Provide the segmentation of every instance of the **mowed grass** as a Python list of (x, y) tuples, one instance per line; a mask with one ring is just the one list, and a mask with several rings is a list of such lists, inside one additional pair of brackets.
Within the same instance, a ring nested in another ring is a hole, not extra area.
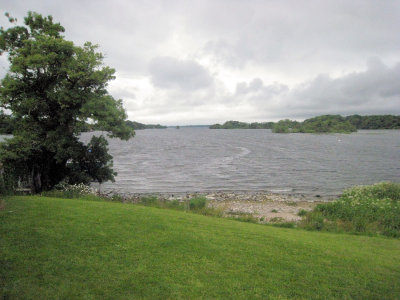
[(170, 299), (216, 298), (255, 299), (334, 299), (400, 299), (400, 240), (396, 239), (303, 231), (246, 223), (171, 210), (109, 202), (25, 196), (5, 198), (5, 208), (0, 211), (0, 299), (125, 299), (129, 298)]

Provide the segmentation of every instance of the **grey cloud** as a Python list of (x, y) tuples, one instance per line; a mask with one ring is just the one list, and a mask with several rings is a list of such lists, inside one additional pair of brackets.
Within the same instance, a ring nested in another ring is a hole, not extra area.
[[(399, 57), (400, 47), (400, 36), (395, 29), (400, 27), (400, 7), (398, 1), (388, 1), (382, 2), (364, 1), (257, 1), (248, 5), (255, 10), (255, 14), (230, 22), (231, 32), (226, 32), (225, 28), (216, 26), (204, 48), (205, 53), (217, 57), (219, 61), (230, 67), (244, 67), (249, 63), (267, 65), (273, 71), (284, 68), (286, 72), (294, 72), (299, 75), (312, 71), (321, 72), (325, 68), (336, 68), (346, 65), (355, 66), (370, 56), (374, 55), (382, 57)], [(241, 8), (233, 5), (228, 12), (220, 12), (226, 15)], [(207, 29), (208, 24), (203, 24), (203, 28)]]
[(263, 87), (263, 83), (261, 79), (257, 78), (255, 78), (248, 84), (245, 82), (241, 82), (237, 84), (236, 89), (236, 94), (245, 94), (258, 91), (259, 90)]
[(7, 25), (7, 21), (3, 16), (5, 10), (18, 17), (18, 24), (23, 24), (23, 19), (29, 10), (35, 11), (44, 15), (52, 15), (54, 20), (61, 23), (66, 29), (65, 34), (66, 38), (81, 46), (86, 40), (100, 45), (100, 51), (104, 53), (106, 64), (118, 70), (136, 74), (146, 73), (148, 61), (163, 51), (163, 46), (168, 41), (175, 29), (176, 24), (174, 15), (166, 13), (167, 7), (162, 2), (144, 1), (128, 1), (123, 0), (111, 1), (107, 0), (101, 1), (89, 1), (71, 0), (67, 2), (48, 0), (16, 0), (3, 2), (0, 18), (0, 25)]
[(179, 88), (183, 90), (196, 90), (208, 87), (212, 84), (213, 80), (208, 71), (202, 66), (195, 61), (185, 60), (181, 60), (170, 57), (159, 57), (152, 60), (149, 65), (149, 69), (152, 81), (154, 85), (161, 88), (170, 89)]
[(279, 95), (289, 90), (289, 88), (287, 85), (275, 82), (268, 85), (264, 85), (263, 81), (259, 78), (255, 78), (248, 83), (244, 82), (241, 82), (237, 84), (235, 92), (235, 96), (238, 97), (248, 96), (252, 97), (257, 96), (257, 98), (265, 98), (267, 99), (277, 95)]
[(113, 88), (109, 88), (109, 91), (112, 96), (117, 99), (132, 99), (130, 100), (137, 99), (137, 97), (135, 91), (132, 91), (128, 89)]
[(400, 76), (400, 63), (395, 64), (393, 67), (388, 67), (378, 60), (375, 59), (374, 64), (368, 63), (368, 69), (362, 72), (356, 72), (337, 78), (332, 78), (327, 75), (321, 75), (312, 81), (297, 88), (292, 91), (292, 97), (296, 99), (296, 103), (301, 106), (303, 101), (311, 107), (326, 105), (340, 107), (340, 110), (347, 106), (354, 106), (363, 107), (374, 103), (381, 106), (385, 110), (389, 112), (394, 109), (396, 113), (400, 113), (400, 87), (398, 83)]
[[(282, 70), (295, 76), (314, 76), (325, 68), (330, 72), (332, 68), (340, 69), (344, 66), (355, 66), (370, 56), (374, 55), (387, 59), (398, 59), (400, 51), (400, 36), (396, 28), (400, 28), (400, 6), (398, 0), (382, 1), (348, 0), (302, 1), (295, 0), (275, 1), (244, 1), (222, 0), (186, 1), (182, 0), (158, 1), (106, 1), (97, 2), (72, 0), (64, 3), (47, 0), (15, 0), (4, 3), (3, 8), (15, 14), (21, 22), (27, 10), (36, 10), (44, 14), (51, 14), (66, 27), (66, 37), (80, 44), (87, 40), (100, 44), (102, 51), (108, 56), (106, 62), (120, 71), (143, 74), (147, 72), (146, 67), (151, 58), (162, 55), (172, 55), (168, 51), (169, 43), (176, 37), (192, 37), (193, 48), (208, 55), (217, 62), (233, 68), (244, 68), (248, 63), (267, 66), (271, 72)], [(184, 49), (186, 45), (177, 45)]]
[(217, 64), (221, 63), (232, 68), (237, 69), (243, 69), (248, 59), (251, 59), (251, 57), (247, 52), (247, 55), (242, 55), (244, 51), (242, 49), (231, 42), (229, 42), (224, 39), (214, 40), (208, 41), (205, 45), (203, 49), (204, 55), (211, 54), (213, 60)]
[(249, 110), (249, 120), (275, 120), (286, 118), (302, 119), (321, 114), (340, 114), (344, 115), (357, 114), (400, 114), (400, 86), (398, 82), (400, 75), (400, 62), (391, 67), (386, 66), (377, 57), (369, 60), (366, 70), (347, 74), (343, 76), (334, 78), (326, 74), (319, 75), (312, 80), (302, 83), (291, 88), (283, 84), (278, 83), (264, 84), (261, 79), (256, 78), (249, 82), (238, 83), (235, 92), (225, 98), (226, 107), (247, 105)]
[[(398, 78), (400, 78), (400, 62), (390, 67), (386, 66), (378, 59), (371, 59), (366, 70), (347, 74), (340, 77), (334, 78), (326, 74), (317, 75), (313, 80), (307, 81), (293, 87), (280, 83), (265, 83), (259, 78), (255, 78), (247, 82), (238, 83), (234, 92), (221, 93), (220, 89), (206, 89), (207, 93), (169, 90), (162, 102), (152, 99), (147, 107), (147, 111), (142, 113), (149, 117), (157, 115), (161, 118), (168, 116), (166, 120), (172, 124), (174, 113), (188, 124), (198, 123), (202, 124), (223, 122), (229, 119), (234, 119), (251, 122), (256, 121), (274, 121), (285, 118), (301, 120), (310, 117), (323, 114), (340, 114), (344, 115), (357, 114), (400, 114), (400, 88), (398, 84)], [(182, 117), (186, 111), (188, 117)], [(207, 116), (200, 113), (207, 111)], [(196, 116), (196, 120), (190, 118)], [(174, 102), (173, 107), (169, 104)]]

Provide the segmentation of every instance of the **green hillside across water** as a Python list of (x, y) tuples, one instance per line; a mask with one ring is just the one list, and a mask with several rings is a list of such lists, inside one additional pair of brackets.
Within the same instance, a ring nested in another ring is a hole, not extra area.
[(191, 299), (195, 298), (220, 299), (285, 299), (289, 298), (312, 299), (372, 299), (398, 299), (400, 292), (400, 240), (385, 238), (314, 232), (244, 223), (226, 219), (209, 217), (177, 211), (109, 202), (24, 196), (6, 198), (0, 211), (0, 295), (2, 299), (115, 299), (139, 298), (156, 299)]

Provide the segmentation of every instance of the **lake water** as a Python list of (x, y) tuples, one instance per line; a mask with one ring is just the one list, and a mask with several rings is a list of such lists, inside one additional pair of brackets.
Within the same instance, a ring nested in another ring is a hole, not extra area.
[[(181, 128), (183, 129), (146, 130), (136, 131), (136, 137), (127, 142), (116, 139), (110, 139), (110, 152), (114, 158), (114, 168), (118, 173), (115, 183), (104, 183), (102, 189), (113, 190), (123, 193), (173, 193), (227, 191), (248, 192), (270, 192), (315, 195), (337, 195), (346, 187), (362, 184), (370, 184), (382, 181), (400, 182), (400, 130), (362, 131), (351, 134), (275, 134), (268, 130), (211, 130), (207, 128)], [(90, 134), (83, 134), (83, 140), (88, 140)]]

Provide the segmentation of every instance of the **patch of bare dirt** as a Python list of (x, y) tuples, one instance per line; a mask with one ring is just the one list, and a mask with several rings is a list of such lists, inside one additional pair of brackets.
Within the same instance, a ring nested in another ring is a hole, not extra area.
[(222, 209), (226, 215), (251, 215), (257, 218), (265, 220), (266, 222), (281, 221), (299, 221), (301, 218), (298, 214), (300, 210), (310, 211), (319, 203), (334, 200), (331, 198), (311, 197), (307, 197), (303, 195), (292, 195), (263, 193), (251, 194), (241, 193), (215, 193), (206, 195), (206, 198), (210, 201), (209, 206)]

